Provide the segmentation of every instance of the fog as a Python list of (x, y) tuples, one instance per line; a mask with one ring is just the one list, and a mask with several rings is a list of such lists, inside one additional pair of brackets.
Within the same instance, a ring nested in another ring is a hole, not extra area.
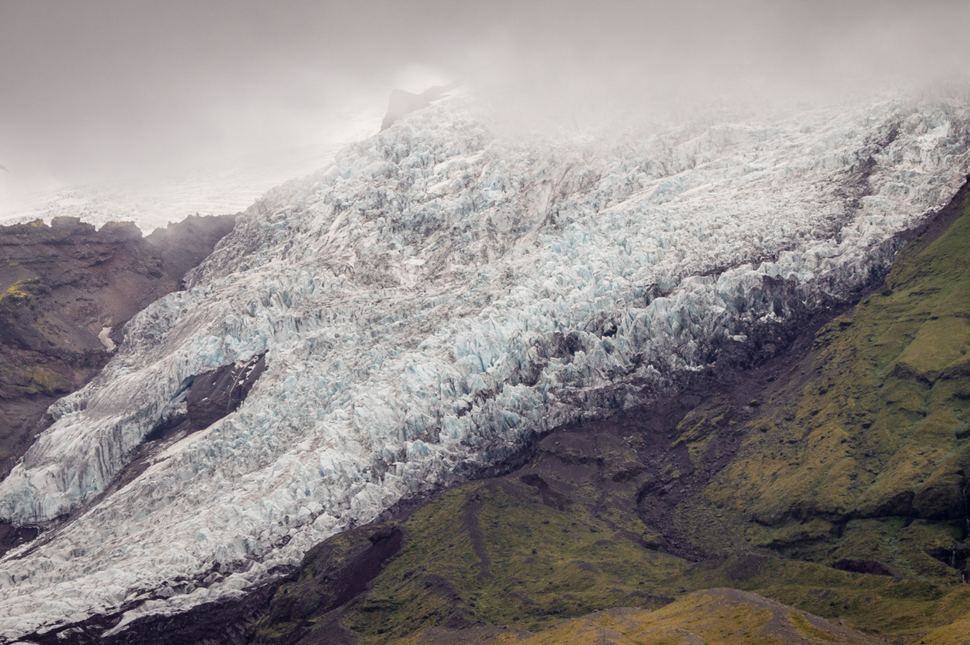
[(744, 0), (653, 2), (492, 1), (348, 2), (224, 0), (98, 1), (0, 0), (0, 166), (0, 191), (157, 172), (206, 160), (327, 141), (361, 113), (380, 114), (393, 87), (415, 91), (454, 80), (490, 91), (514, 114), (533, 124), (579, 108), (597, 116), (650, 110), (652, 105), (687, 106), (696, 101), (732, 100), (747, 94), (823, 98), (867, 88), (945, 82), (960, 74), (970, 58), (970, 41), (963, 32), (970, 21), (970, 4), (963, 0), (905, 2), (889, 0)]

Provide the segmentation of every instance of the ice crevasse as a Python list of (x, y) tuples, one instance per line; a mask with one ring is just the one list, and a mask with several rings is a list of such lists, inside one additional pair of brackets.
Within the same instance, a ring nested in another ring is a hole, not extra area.
[[(797, 324), (799, 317), (849, 298), (886, 271), (898, 246), (893, 237), (950, 200), (970, 169), (970, 99), (965, 93), (918, 99), (895, 94), (855, 103), (791, 111), (719, 113), (622, 137), (513, 137), (496, 134), (487, 112), (467, 96), (437, 104), (343, 150), (329, 168), (274, 189), (253, 205), (207, 261), (189, 276), (189, 288), (156, 302), (131, 321), (116, 355), (95, 382), (51, 407), (54, 422), (0, 486), (0, 518), (16, 524), (43, 524), (88, 504), (91, 508), (38, 543), (10, 552), (0, 562), (0, 641), (123, 607), (131, 608), (116, 631), (141, 614), (172, 612), (213, 599), (237, 597), (336, 531), (371, 520), (403, 497), (466, 478), (510, 456), (542, 430), (638, 404), (675, 388), (685, 374), (736, 357), (771, 351), (760, 339)], [(157, 423), (178, 407), (186, 378), (265, 353), (267, 369), (237, 412), (161, 451), (138, 478), (93, 504)]]

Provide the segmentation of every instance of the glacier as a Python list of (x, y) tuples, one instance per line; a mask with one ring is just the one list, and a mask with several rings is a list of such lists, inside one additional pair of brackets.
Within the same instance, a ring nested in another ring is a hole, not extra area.
[[(970, 94), (954, 91), (919, 97), (899, 92), (814, 108), (710, 110), (668, 125), (613, 133), (506, 134), (475, 95), (444, 100), (342, 150), (328, 168), (268, 191), (248, 209), (210, 257), (187, 277), (188, 288), (159, 300), (129, 322), (113, 360), (90, 385), (51, 406), (54, 422), (0, 486), (0, 519), (48, 528), (39, 538), (0, 559), (0, 643), (123, 609), (116, 634), (141, 616), (176, 612), (217, 599), (236, 598), (297, 563), (308, 548), (337, 531), (371, 521), (399, 501), (475, 475), (508, 459), (544, 430), (647, 402), (675, 389), (683, 376), (736, 356), (773, 351), (758, 340), (798, 323), (799, 317), (851, 299), (885, 272), (900, 244), (898, 235), (950, 201), (970, 170)], [(146, 470), (118, 490), (103, 494), (156, 425), (183, 405), (186, 378), (265, 354), (266, 370), (238, 410), (196, 434), (157, 447)]]

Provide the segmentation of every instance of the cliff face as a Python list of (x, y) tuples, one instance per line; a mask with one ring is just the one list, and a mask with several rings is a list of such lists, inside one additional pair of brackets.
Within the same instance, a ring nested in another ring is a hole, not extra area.
[(217, 242), (233, 228), (235, 216), (193, 217), (143, 238), (139, 229), (131, 223), (109, 224), (98, 229), (75, 218), (55, 218), (49, 226), (39, 222), (0, 228), (0, 443), (0, 479), (6, 476), (37, 433), (50, 424), (43, 413), (56, 399), (83, 386), (97, 374), (123, 339), (123, 325), (136, 313), (161, 296), (179, 289), (182, 276), (211, 252)]

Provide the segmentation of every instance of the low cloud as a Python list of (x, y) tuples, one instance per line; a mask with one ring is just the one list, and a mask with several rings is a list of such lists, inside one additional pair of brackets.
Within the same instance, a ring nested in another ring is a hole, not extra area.
[(0, 159), (13, 175), (65, 182), (150, 172), (203, 159), (323, 140), (359, 111), (383, 107), (393, 86), (419, 91), (422, 85), (462, 78), (470, 85), (495, 89), (526, 119), (542, 119), (574, 108), (596, 115), (759, 92), (779, 96), (823, 96), (855, 91), (861, 87), (938, 82), (962, 74), (970, 47), (963, 31), (970, 22), (970, 7), (965, 1), (821, 0), (764, 0), (657, 2), (531, 2), (493, 1), (320, 3), (304, 0), (267, 4), (255, 0), (163, 3), (104, 1), (69, 3), (38, 0), (28, 3), (5, 2), (0, 7), (0, 76), (5, 98), (0, 104)]

